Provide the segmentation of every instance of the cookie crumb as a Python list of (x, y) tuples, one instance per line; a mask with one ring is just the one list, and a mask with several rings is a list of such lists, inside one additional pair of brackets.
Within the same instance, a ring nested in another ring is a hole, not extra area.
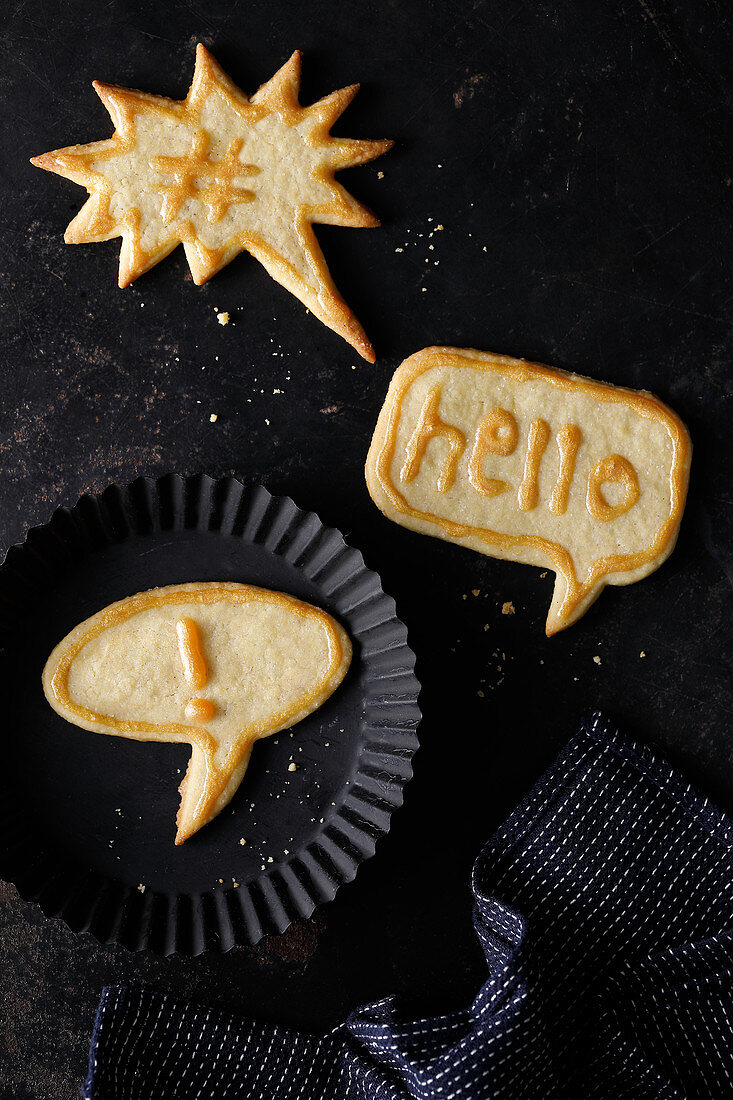
[(377, 174), (377, 178), (381, 180), (382, 179), (384, 178), (384, 173), (383, 171), (379, 171)]
[(273, 857), (271, 856), (267, 858), (267, 863), (273, 863), (274, 861)]
[(477, 598), (480, 594), (480, 589), (472, 589), (472, 595)]
[(245, 838), (240, 838), (239, 843), (242, 846), (246, 845), (247, 842)]
[(595, 662), (598, 666), (602, 663), (601, 658), (598, 654), (593, 657), (594, 664)]
[(227, 325), (230, 321), (230, 315), (228, 311), (217, 312), (217, 321), (222, 325)]
[(143, 884), (138, 884), (137, 889), (139, 892), (144, 894), (146, 890), (146, 886)]
[(293, 762), (291, 762), (288, 767), (288, 771), (291, 772), (295, 772), (297, 769), (297, 765)]
[(210, 423), (216, 423), (218, 419), (218, 414), (214, 413), (211, 413), (209, 419)]
[(512, 601), (505, 601), (502, 606), (502, 615), (513, 615), (515, 612), (515, 607)]
[(646, 655), (645, 651), (641, 650), (639, 656), (641, 658), (645, 658), (646, 656)]

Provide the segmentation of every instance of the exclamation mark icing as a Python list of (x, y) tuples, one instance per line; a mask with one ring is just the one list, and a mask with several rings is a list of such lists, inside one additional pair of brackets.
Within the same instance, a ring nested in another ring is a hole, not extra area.
[[(195, 621), (185, 616), (177, 621), (176, 626), (179, 653), (186, 681), (195, 690), (200, 690), (206, 686), (208, 678), (208, 669), (202, 647), (199, 629)], [(216, 714), (216, 705), (206, 698), (193, 698), (186, 705), (184, 714), (189, 721), (202, 722), (210, 720)]]

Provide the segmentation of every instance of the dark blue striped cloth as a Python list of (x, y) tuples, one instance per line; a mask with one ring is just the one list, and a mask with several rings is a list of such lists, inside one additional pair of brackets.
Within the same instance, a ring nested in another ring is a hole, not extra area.
[(332, 1033), (319, 1039), (171, 1000), (146, 989), (110, 988), (104, 991), (95, 1028), (84, 1096), (89, 1100), (386, 1100), (482, 1100), (486, 1098), (715, 1100), (733, 1095), (733, 826), (647, 749), (623, 738), (597, 714), (584, 727), (481, 853), (474, 868), (475, 926), (486, 956), (488, 976), (473, 1004), (462, 1012), (430, 1019), (402, 1020), (391, 997), (359, 1010)]

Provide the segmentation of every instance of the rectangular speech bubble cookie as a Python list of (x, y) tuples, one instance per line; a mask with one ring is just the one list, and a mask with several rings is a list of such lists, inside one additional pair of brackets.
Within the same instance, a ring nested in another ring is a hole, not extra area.
[(395, 372), (376, 427), (366, 463), (366, 479), (372, 499), (387, 517), (410, 529), (469, 547), (486, 555), (554, 569), (557, 578), (545, 628), (549, 637), (581, 617), (606, 584), (623, 585), (636, 582), (659, 567), (674, 547), (685, 502), (692, 448), (688, 432), (676, 414), (650, 393), (612, 386), (519, 359), (471, 350), (431, 347), (409, 357)]

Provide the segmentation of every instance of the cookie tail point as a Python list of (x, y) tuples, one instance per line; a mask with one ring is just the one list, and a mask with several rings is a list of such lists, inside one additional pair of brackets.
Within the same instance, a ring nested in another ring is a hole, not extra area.
[(218, 785), (211, 757), (198, 746), (193, 744), (191, 757), (184, 777), (179, 787), (181, 798), (176, 820), (177, 829), (175, 844), (180, 845), (197, 831), (210, 817), (210, 807), (218, 792)]
[(545, 634), (550, 637), (567, 628), (581, 618), (598, 597), (605, 586), (605, 578), (599, 582), (585, 586), (570, 582), (562, 573), (557, 573), (551, 603), (546, 621)]
[(177, 829), (175, 844), (180, 845), (216, 816), (229, 802), (238, 788), (246, 771), (252, 751), (252, 742), (236, 753), (236, 762), (229, 760), (224, 766), (217, 767), (212, 756), (197, 745), (192, 745), (192, 753), (186, 773), (179, 787), (181, 799), (176, 821)]

